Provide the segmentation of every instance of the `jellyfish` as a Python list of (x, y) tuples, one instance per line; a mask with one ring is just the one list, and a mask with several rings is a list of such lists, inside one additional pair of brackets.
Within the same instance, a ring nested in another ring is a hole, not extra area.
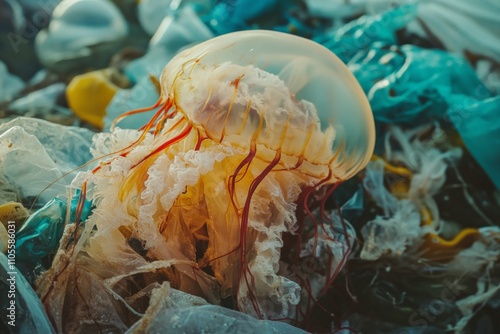
[[(124, 313), (141, 314), (139, 301), (155, 282), (168, 280), (173, 288), (202, 297), (213, 304), (228, 299), (242, 312), (264, 319), (297, 319), (303, 317), (313, 300), (329, 286), (345, 260), (348, 248), (335, 253), (331, 245), (339, 244), (330, 228), (331, 222), (324, 208), (325, 199), (339, 183), (353, 176), (368, 163), (374, 147), (374, 123), (369, 104), (360, 86), (344, 64), (330, 51), (310, 40), (278, 32), (256, 30), (232, 33), (215, 38), (182, 51), (167, 64), (161, 75), (161, 97), (154, 106), (126, 113), (121, 117), (155, 109), (155, 115), (138, 131), (114, 129), (95, 137), (92, 152), (97, 157), (104, 157), (92, 171), (80, 175), (72, 183), (86, 199), (93, 201), (94, 210), (85, 222), (69, 224), (51, 268), (38, 282), (38, 292), (58, 329), (69, 330), (64, 323), (78, 317), (97, 322), (105, 318), (117, 328), (127, 328)], [(324, 266), (305, 273), (317, 281), (305, 290), (301, 280), (288, 269), (301, 258), (322, 256), (319, 248), (328, 248)], [(100, 291), (109, 297), (92, 299)], [(313, 213), (313, 207), (319, 207), (319, 216)]]

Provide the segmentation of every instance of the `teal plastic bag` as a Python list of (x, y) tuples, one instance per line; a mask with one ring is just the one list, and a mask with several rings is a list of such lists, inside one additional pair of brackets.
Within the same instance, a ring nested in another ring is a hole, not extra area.
[(405, 123), (411, 125), (427, 123), (433, 121), (445, 121), (446, 110), (465, 96), (480, 99), (491, 97), (491, 93), (479, 79), (473, 69), (464, 58), (440, 50), (426, 49), (411, 45), (397, 46), (388, 46), (379, 42), (372, 45), (370, 49), (361, 51), (347, 64), (360, 83), (370, 102), (374, 115), (375, 120), (384, 123)]
[(497, 188), (500, 189), (500, 120), (499, 116), (500, 108), (500, 95), (480, 101), (469, 99), (460, 104), (458, 103), (452, 106), (448, 111), (448, 117), (460, 134), (463, 140), (465, 145), (474, 157), (491, 179)]
[(338, 29), (331, 30), (314, 38), (315, 41), (325, 46), (338, 56), (345, 63), (349, 62), (358, 52), (370, 49), (372, 44), (377, 43), (384, 45), (397, 45), (396, 31), (402, 29), (411, 21), (416, 17), (417, 7), (414, 5), (405, 5), (378, 15), (369, 15), (363, 16), (356, 20), (352, 21)]

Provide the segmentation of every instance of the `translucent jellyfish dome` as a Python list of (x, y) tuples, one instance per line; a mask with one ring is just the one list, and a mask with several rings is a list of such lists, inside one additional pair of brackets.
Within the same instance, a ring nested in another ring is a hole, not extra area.
[[(272, 150), (281, 145), (281, 152), (289, 157), (287, 163), (294, 164), (293, 157), (302, 163), (306, 161), (314, 165), (329, 166), (332, 172), (332, 181), (348, 179), (366, 165), (372, 154), (375, 134), (373, 116), (365, 95), (355, 78), (339, 58), (326, 48), (312, 41), (292, 35), (271, 31), (256, 30), (231, 33), (212, 39), (181, 52), (166, 66), (161, 77), (163, 98), (173, 100), (177, 109), (184, 113), (189, 120), (203, 128), (208, 137), (219, 141), (235, 139), (236, 134), (256, 138), (256, 142)], [(237, 140), (243, 146), (245, 141)]]

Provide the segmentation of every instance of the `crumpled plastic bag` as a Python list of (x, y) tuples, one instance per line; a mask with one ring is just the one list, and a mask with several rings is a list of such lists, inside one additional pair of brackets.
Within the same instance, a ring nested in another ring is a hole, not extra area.
[[(90, 144), (93, 134), (90, 130), (74, 127), (68, 127), (33, 118), (19, 117), (11, 121), (0, 125), (0, 177), (8, 181), (9, 185), (20, 193), (24, 199), (33, 198), (40, 195), (41, 202), (45, 203), (58, 195), (66, 193), (65, 186), (70, 184), (76, 172), (70, 172), (81, 166), (91, 159), (89, 151)], [(49, 189), (42, 192), (49, 185)], [(62, 178), (65, 173), (70, 173)], [(53, 181), (57, 182), (50, 186)]]
[[(500, 177), (498, 144), (485, 147), (484, 142), (497, 143), (500, 125), (495, 119), (493, 111), (499, 109), (500, 101), (479, 78), (474, 70), (465, 58), (444, 51), (427, 49), (411, 45), (396, 46), (397, 42), (395, 32), (414, 20), (416, 6), (408, 4), (382, 14), (362, 17), (341, 28), (316, 38), (345, 61), (362, 86), (370, 102), (375, 120), (381, 123), (391, 123), (411, 125), (428, 123), (434, 121), (453, 124), (462, 137), (467, 147), (498, 188), (500, 188)], [(493, 19), (490, 15), (478, 9), (473, 11), (473, 15), (485, 15)], [(456, 8), (464, 9), (468, 5), (456, 4)], [(434, 6), (423, 1), (422, 6)], [(391, 16), (397, 19), (390, 20)]]
[(10, 182), (2, 175), (0, 175), (0, 205), (2, 205), (11, 202), (18, 202), (20, 199), (20, 195), (17, 188), (10, 184)]
[(20, 228), (17, 233), (16, 244), (16, 251), (18, 260), (38, 261), (45, 256), (51, 251), (57, 250), (59, 240), (62, 235), (66, 216), (66, 203), (56, 198), (49, 202), (42, 208), (30, 216), (30, 217)]
[(165, 17), (150, 41), (149, 48), (162, 47), (169, 51), (173, 55), (182, 48), (190, 44), (202, 42), (215, 36), (213, 33), (202, 21), (192, 6), (186, 6)]
[(415, 18), (416, 12), (416, 7), (412, 5), (406, 5), (377, 15), (363, 16), (337, 29), (333, 29), (325, 33), (314, 38), (315, 41), (323, 45), (329, 49), (347, 64), (359, 51), (368, 51), (373, 43), (379, 42), (383, 45), (393, 46), (397, 44), (396, 31), (405, 27), (409, 22)]
[(367, 191), (384, 210), (385, 216), (378, 216), (373, 220), (366, 223), (361, 230), (364, 241), (363, 247), (360, 255), (361, 259), (373, 261), (378, 259), (386, 255), (393, 257), (399, 257), (410, 247), (414, 247), (422, 236), (423, 232), (420, 226), (420, 214), (417, 206), (408, 200), (403, 200), (399, 201), (390, 193), (385, 188), (383, 183), (384, 173), (383, 162), (379, 160), (369, 164), (366, 169), (366, 175), (363, 183)]
[[(385, 188), (384, 181), (390, 184), (392, 180), (384, 176), (384, 162), (380, 160), (375, 161), (368, 164), (363, 182), (364, 188), (371, 196), (377, 205), (383, 210), (384, 214), (370, 221), (360, 230), (365, 242), (360, 255), (362, 259), (375, 261), (383, 256), (398, 257), (408, 251), (416, 250), (421, 243), (424, 235), (431, 232), (436, 233), (441, 227), (438, 208), (433, 197), (443, 185), (446, 179), (446, 170), (450, 164), (457, 160), (461, 155), (461, 149), (453, 149), (443, 152), (435, 147), (444, 139), (435, 134), (435, 140), (423, 141), (418, 138), (419, 134), (428, 130), (426, 126), (403, 132), (400, 127), (392, 126), (387, 133), (385, 143), (385, 154), (388, 161), (395, 161), (401, 163), (413, 173), (405, 199), (398, 199)], [(421, 226), (422, 219), (421, 214), (422, 209), (428, 210), (432, 220), (428, 226)], [(441, 128), (434, 129), (434, 133), (441, 133)], [(397, 145), (392, 144), (396, 141)]]
[(491, 94), (484, 84), (480, 81), (470, 64), (463, 58), (444, 51), (425, 49), (413, 45), (395, 46), (389, 46), (382, 43), (375, 43), (368, 49), (360, 51), (348, 62), (348, 66), (356, 77), (367, 95), (376, 121), (387, 123), (421, 124), (436, 120), (445, 120), (446, 110), (457, 101), (457, 97), (468, 96), (480, 99), (489, 98)]
[(437, 39), (448, 50), (454, 52), (468, 53), (476, 55), (480, 55), (494, 60), (500, 63), (500, 2), (493, 0), (481, 0), (472, 2), (467, 0), (434, 0), (430, 1), (422, 0), (418, 2), (418, 20), (413, 21), (407, 26), (408, 31), (429, 39)]
[[(288, 334), (303, 334), (307, 332), (288, 324), (281, 322), (256, 319), (246, 314), (215, 305), (206, 305), (187, 308), (180, 308), (165, 310), (159, 314), (152, 322), (146, 333), (178, 333), (193, 334), (205, 332), (215, 334), (265, 333)], [(140, 333), (142, 332), (129, 331), (129, 333)]]
[[(393, 126), (388, 129), (385, 139), (385, 157), (390, 161), (396, 161), (402, 163), (411, 170), (413, 174), (407, 195), (412, 201), (424, 204), (432, 210), (435, 206), (432, 197), (438, 192), (445, 182), (446, 178), (446, 169), (463, 155), (461, 148), (450, 148), (444, 151), (437, 147), (446, 141), (446, 135), (442, 129), (438, 126), (432, 129), (432, 125), (427, 125), (404, 131), (399, 127)], [(419, 136), (429, 130), (432, 131), (429, 139), (421, 139)], [(393, 148), (390, 140), (394, 140), (399, 144), (401, 148)], [(435, 218), (439, 215), (436, 208), (432, 213)]]
[[(63, 230), (66, 222), (68, 206), (66, 202), (58, 198), (54, 198), (43, 207), (32, 214), (20, 227), (17, 232), (16, 239), (16, 249), (17, 259), (26, 265), (36, 263), (40, 261), (47, 256), (56, 252), (59, 245), (59, 241), (63, 233)], [(75, 214), (79, 198), (79, 192), (74, 196), (70, 203), (70, 221), (74, 222), (77, 218)], [(79, 219), (84, 221), (90, 212), (91, 205), (91, 201), (85, 201), (82, 212)]]
[(153, 290), (149, 308), (143, 318), (128, 330), (127, 334), (142, 333), (209, 333), (216, 334), (264, 333), (301, 334), (307, 332), (283, 322), (264, 320), (259, 320), (243, 313), (215, 305), (210, 305), (202, 299), (170, 288), (167, 281), (162, 286)]
[(481, 238), (470, 247), (461, 251), (455, 257), (448, 265), (447, 269), (456, 277), (469, 275), (474, 277), (476, 288), (475, 292), (457, 301), (456, 305), (463, 315), (455, 324), (449, 324), (448, 329), (458, 333), (463, 333), (467, 325), (478, 311), (491, 301), (492, 307), (498, 309), (499, 305), (493, 305), (494, 296), (500, 296), (500, 279), (496, 273), (498, 269), (497, 265), (500, 258), (500, 228), (496, 226), (479, 228)]
[(287, 13), (292, 7), (296, 7), (295, 1), (287, 0), (224, 0), (217, 2), (210, 13), (204, 19), (216, 34), (223, 34), (236, 31), (259, 28), (262, 29), (269, 29), (278, 25), (286, 24), (287, 20)]
[[(145, 55), (128, 63), (124, 70), (125, 74), (132, 83), (139, 83), (150, 76), (159, 77), (162, 71), (165, 66), (173, 56), (183, 48), (194, 43), (199, 43), (214, 37), (213, 33), (202, 21), (192, 6), (186, 6), (170, 12), (163, 20), (149, 42), (148, 51)], [(143, 101), (142, 107), (147, 106), (147, 101)], [(122, 112), (128, 110), (124, 109)]]
[(414, 19), (407, 21), (406, 30), (410, 33), (432, 41), (450, 51), (478, 55), (500, 62), (500, 31), (498, 27), (500, 23), (500, 16), (496, 14), (500, 11), (500, 2), (493, 0), (483, 0), (472, 2), (465, 0), (411, 0), (398, 3), (391, 0), (352, 0), (348, 1), (340, 0), (306, 0), (309, 10), (315, 15), (336, 20), (367, 14), (372, 17), (376, 14), (389, 9), (395, 5), (409, 6), (413, 7), (415, 12)]
[(445, 119), (445, 111), (456, 102), (458, 97), (468, 96), (481, 100), (491, 97), (491, 93), (478, 77), (471, 65), (463, 57), (439, 50), (426, 49), (412, 45), (398, 46), (399, 42), (396, 33), (415, 20), (418, 7), (414, 4), (407, 4), (380, 14), (363, 16), (338, 29), (334, 29), (314, 39), (329, 49), (345, 62), (356, 77), (368, 97), (376, 121), (387, 123), (422, 124), (431, 121)]
[(10, 109), (26, 113), (33, 113), (37, 110), (43, 112), (49, 111), (52, 109), (63, 109), (63, 107), (57, 106), (56, 103), (58, 97), (64, 94), (66, 87), (65, 83), (56, 83), (51, 85), (35, 91), (28, 94), (10, 103), (9, 108)]

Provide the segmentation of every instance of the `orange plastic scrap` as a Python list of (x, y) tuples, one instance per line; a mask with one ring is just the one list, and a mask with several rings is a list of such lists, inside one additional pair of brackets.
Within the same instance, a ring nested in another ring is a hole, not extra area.
[(384, 168), (389, 172), (400, 176), (405, 177), (411, 178), (412, 174), (412, 173), (408, 168), (400, 166), (396, 166), (388, 162), (384, 159), (374, 154), (373, 153), (372, 160), (383, 160), (384, 162)]
[[(474, 228), (466, 228), (462, 230), (450, 240), (445, 239), (436, 233), (429, 233), (424, 236), (424, 240), (421, 249), (425, 258), (437, 261), (446, 261), (451, 259), (462, 250), (471, 246), (475, 241), (479, 240), (481, 235), (478, 229)], [(422, 226), (430, 226), (432, 222), (432, 217), (429, 210), (426, 208), (421, 209)]]
[(425, 258), (437, 261), (446, 261), (450, 260), (463, 249), (470, 247), (473, 243), (481, 238), (481, 233), (475, 228), (465, 228), (458, 233), (455, 237), (450, 240), (447, 240), (437, 234), (433, 233), (426, 234), (424, 237), (424, 241), (422, 245), (423, 255)]
[(390, 191), (395, 197), (399, 199), (406, 198), (409, 191), (409, 184), (408, 180), (404, 179), (405, 180), (397, 179), (399, 180), (395, 180), (389, 184)]
[(421, 212), (422, 226), (430, 226), (432, 222), (432, 216), (428, 208), (425, 207), (421, 209)]
[(399, 199), (406, 198), (409, 191), (411, 176), (412, 178), (412, 171), (405, 167), (401, 166), (396, 166), (388, 162), (384, 159), (374, 154), (371, 161), (382, 160), (384, 164), (384, 172), (390, 174), (386, 178), (390, 192)]

